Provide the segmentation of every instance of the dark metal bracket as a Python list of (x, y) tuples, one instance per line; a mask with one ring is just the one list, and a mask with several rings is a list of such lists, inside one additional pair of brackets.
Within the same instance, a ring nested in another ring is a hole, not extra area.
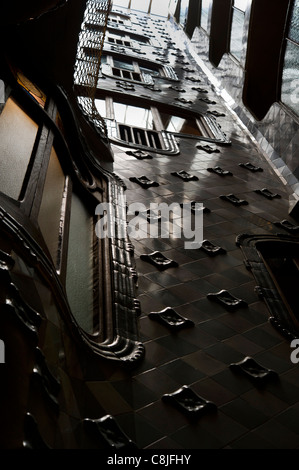
[(183, 386), (183, 387), (171, 394), (167, 394), (163, 395), (162, 400), (166, 403), (168, 403), (175, 407), (186, 415), (192, 419), (197, 419), (203, 415), (207, 413), (215, 413), (217, 410), (217, 406), (213, 403), (203, 398), (198, 395), (191, 389), (187, 386)]

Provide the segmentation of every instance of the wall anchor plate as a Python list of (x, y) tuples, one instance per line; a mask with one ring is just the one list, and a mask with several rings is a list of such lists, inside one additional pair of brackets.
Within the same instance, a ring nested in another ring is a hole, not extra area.
[(157, 321), (164, 325), (173, 330), (179, 330), (185, 328), (193, 327), (194, 323), (190, 320), (185, 318), (178, 314), (175, 310), (168, 306), (167, 308), (159, 312), (152, 312), (148, 315), (150, 319)]
[(266, 188), (264, 188), (260, 190), (255, 190), (256, 193), (261, 195), (265, 197), (270, 200), (277, 198), (279, 199), (282, 197), (278, 194), (273, 193)]
[(203, 398), (198, 395), (191, 389), (186, 385), (171, 394), (167, 394), (163, 395), (162, 399), (165, 403), (169, 403), (185, 414), (191, 419), (198, 418), (204, 414), (217, 411), (217, 406), (213, 403)]
[(209, 154), (216, 153), (220, 153), (220, 150), (216, 148), (209, 145), (205, 145), (199, 144), (201, 145), (197, 145), (196, 148), (199, 148), (197, 149), (202, 150)]
[(222, 254), (226, 254), (226, 250), (221, 247), (215, 245), (209, 241), (208, 240), (204, 240), (202, 244), (201, 249), (206, 252), (209, 256), (216, 256)]
[(208, 168), (207, 171), (214, 173), (220, 176), (233, 176), (233, 175), (230, 171), (224, 170), (221, 167), (217, 166), (213, 168)]
[(161, 253), (158, 251), (156, 251), (152, 253), (147, 255), (141, 255), (140, 258), (142, 260), (148, 262), (153, 265), (157, 268), (161, 270), (166, 270), (166, 269), (179, 266), (178, 263), (166, 257)]
[(286, 230), (290, 233), (298, 233), (299, 231), (299, 226), (297, 226), (286, 220), (284, 220), (280, 222), (275, 222), (274, 225), (275, 225)]
[(183, 208), (187, 205), (191, 204), (191, 211), (193, 214), (197, 214), (202, 212), (205, 214), (211, 213), (211, 210), (208, 208), (202, 205), (203, 204), (195, 201), (190, 201), (192, 202), (182, 203), (181, 202), (180, 207)]
[(137, 448), (136, 444), (131, 441), (123, 432), (120, 428), (115, 420), (111, 415), (107, 415), (100, 419), (85, 419), (83, 422), (86, 429), (89, 433), (94, 435), (102, 443), (108, 448), (121, 449), (135, 449)]
[(217, 302), (223, 306), (228, 310), (234, 311), (235, 310), (239, 308), (246, 307), (248, 307), (248, 304), (243, 300), (235, 297), (231, 295), (228, 291), (224, 290), (221, 290), (220, 292), (213, 294), (208, 294), (207, 297), (210, 300)]
[(229, 202), (236, 206), (247, 205), (248, 205), (248, 202), (246, 200), (242, 200), (238, 198), (238, 197), (233, 194), (228, 194), (230, 195), (221, 195), (220, 198), (221, 199)]
[(207, 111), (207, 114), (210, 114), (214, 116), (215, 117), (223, 117), (227, 116), (223, 113), (221, 113), (215, 110), (216, 111)]
[(263, 169), (261, 167), (257, 167), (253, 165), (249, 162), (245, 163), (244, 165), (244, 163), (240, 163), (239, 166), (248, 170), (252, 172), (263, 172)]
[(198, 177), (194, 175), (192, 175), (187, 172), (183, 170), (176, 172), (172, 172), (171, 175), (176, 176), (182, 179), (186, 182), (191, 181), (198, 181)]
[(264, 382), (269, 379), (277, 379), (278, 375), (275, 371), (265, 368), (261, 365), (257, 363), (254, 359), (250, 357), (246, 357), (245, 359), (240, 362), (236, 363), (230, 365), (230, 369), (235, 372), (242, 374), (248, 377), (256, 382)]
[(134, 182), (140, 185), (143, 189), (147, 189), (151, 187), (158, 187), (159, 185), (160, 184), (156, 182), (148, 179), (146, 176), (142, 176), (138, 178), (137, 177), (133, 177), (129, 178), (131, 182)]
[(130, 156), (134, 156), (136, 158), (140, 160), (149, 159), (153, 159), (153, 156), (148, 153), (141, 151), (127, 151), (126, 154)]

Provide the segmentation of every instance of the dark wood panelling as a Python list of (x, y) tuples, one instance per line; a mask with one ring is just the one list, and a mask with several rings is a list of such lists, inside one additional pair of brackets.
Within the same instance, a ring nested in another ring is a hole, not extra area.
[(210, 35), (209, 54), (209, 59), (212, 64), (217, 67), (219, 64), (223, 56), (228, 50), (230, 31), (231, 20), (232, 0), (214, 0), (213, 3)]
[(262, 120), (278, 97), (278, 85), (280, 81), (280, 58), (284, 40), (290, 0), (253, 0), (252, 4), (247, 52), (245, 79), (243, 94), (243, 102), (257, 120)]

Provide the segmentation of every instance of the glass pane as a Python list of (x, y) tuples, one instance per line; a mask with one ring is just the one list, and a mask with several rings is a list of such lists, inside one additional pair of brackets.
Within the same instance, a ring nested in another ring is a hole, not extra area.
[(0, 191), (14, 199), (19, 198), (25, 176), (32, 152), (38, 129), (37, 124), (15, 103), (13, 99), (9, 98), (0, 117), (0, 153), (1, 157), (0, 164)]
[(144, 73), (151, 74), (153, 76), (158, 76), (160, 75), (160, 71), (157, 69), (153, 68), (149, 68), (149, 66), (145, 67), (146, 66), (140, 66), (140, 71)]
[(133, 71), (134, 71), (134, 67), (132, 61), (127, 60), (129, 61), (119, 60), (114, 58), (113, 60), (114, 62), (114, 66), (117, 68)]
[(186, 26), (188, 14), (189, 6), (189, 0), (183, 0), (181, 1), (180, 18), (180, 23), (183, 27), (184, 28)]
[(287, 45), (284, 64), (283, 70), (282, 85), (282, 94), (281, 98), (282, 102), (291, 108), (295, 113), (299, 115), (299, 81), (298, 77), (299, 63), (299, 46), (287, 40)]
[(132, 0), (131, 5), (131, 9), (133, 10), (137, 10), (142, 12), (147, 13), (149, 8), (149, 0)]
[(235, 0), (234, 2), (234, 6), (240, 10), (244, 12), (245, 12), (247, 7), (248, 1), (249, 0)]
[(106, 116), (107, 118), (106, 107), (106, 101), (103, 99), (96, 99), (95, 102), (96, 107), (101, 117), (105, 118)]
[(130, 38), (135, 41), (142, 43), (148, 44), (149, 42), (149, 38), (143, 37), (145, 36), (140, 36), (130, 35)]
[(78, 323), (87, 333), (92, 334), (94, 330), (93, 299), (93, 255), (92, 251), (93, 243), (93, 220), (88, 210), (76, 194), (73, 193), (71, 207), (70, 228), (67, 262), (66, 290), (70, 306), (73, 314)]
[(114, 0), (113, 3), (113, 7), (118, 7), (116, 6), (128, 8), (129, 0)]
[(113, 68), (112, 69), (112, 74), (117, 77), (121, 77), (121, 71), (119, 69)]
[(59, 244), (60, 225), (62, 206), (62, 202), (65, 183), (65, 177), (56, 153), (54, 149), (52, 149), (51, 155), (46, 177), (43, 195), (38, 220), (39, 225), (45, 241), (48, 247), (55, 266), (57, 265), (57, 256)]
[(238, 10), (233, 9), (233, 14), (231, 34), (231, 38), (230, 51), (234, 56), (240, 60), (242, 56), (243, 48), (243, 39), (244, 29), (245, 17), (244, 13)]
[(101, 64), (107, 64), (107, 55), (103, 54), (102, 53), (101, 60)]
[(151, 14), (166, 17), (168, 16), (169, 6), (169, 0), (162, 0), (164, 1), (158, 0), (153, 0), (152, 3), (151, 10)]
[(124, 37), (124, 33), (120, 31), (118, 31), (114, 29), (112, 31), (112, 28), (109, 32), (108, 30), (108, 35), (112, 37)]
[(209, 11), (211, 0), (202, 0), (201, 20), (201, 27), (207, 31), (208, 27), (208, 21)]
[(164, 129), (169, 132), (180, 133), (184, 134), (201, 136), (202, 134), (198, 127), (195, 118), (188, 118), (188, 119), (177, 116), (174, 116), (159, 112), (163, 123)]
[(111, 18), (113, 20), (119, 21), (123, 21), (130, 20), (130, 18), (128, 14), (126, 13), (112, 12), (109, 14), (109, 18)]
[(170, 0), (169, 5), (169, 12), (172, 16), (173, 14), (174, 16), (175, 12), (177, 6), (178, 0)]
[(115, 118), (118, 123), (126, 124), (127, 125), (151, 130), (155, 129), (153, 116), (150, 109), (141, 108), (114, 102), (114, 108)]
[(3, 80), (0, 79), (0, 116), (5, 106), (6, 100), (6, 86)]
[(29, 93), (30, 93), (33, 98), (39, 103), (41, 107), (45, 107), (46, 100), (46, 96), (43, 92), (38, 86), (34, 84), (26, 77), (20, 72), (17, 72), (17, 80), (20, 85)]
[(292, 15), (290, 27), (288, 35), (288, 37), (299, 44), (299, 0), (295, 0)]

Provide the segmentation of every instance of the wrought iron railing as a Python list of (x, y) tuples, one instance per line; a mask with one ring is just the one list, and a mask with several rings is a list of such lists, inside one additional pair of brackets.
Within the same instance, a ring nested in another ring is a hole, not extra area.
[[(78, 102), (84, 114), (94, 125), (98, 129), (107, 136), (106, 124), (104, 120), (100, 115), (96, 107), (95, 98), (101, 71), (101, 59), (109, 15), (112, 5), (112, 0), (88, 0), (86, 6), (84, 18), (79, 38), (75, 68), (74, 79), (75, 89), (81, 89), (77, 97)], [(86, 49), (93, 52), (86, 55)]]

